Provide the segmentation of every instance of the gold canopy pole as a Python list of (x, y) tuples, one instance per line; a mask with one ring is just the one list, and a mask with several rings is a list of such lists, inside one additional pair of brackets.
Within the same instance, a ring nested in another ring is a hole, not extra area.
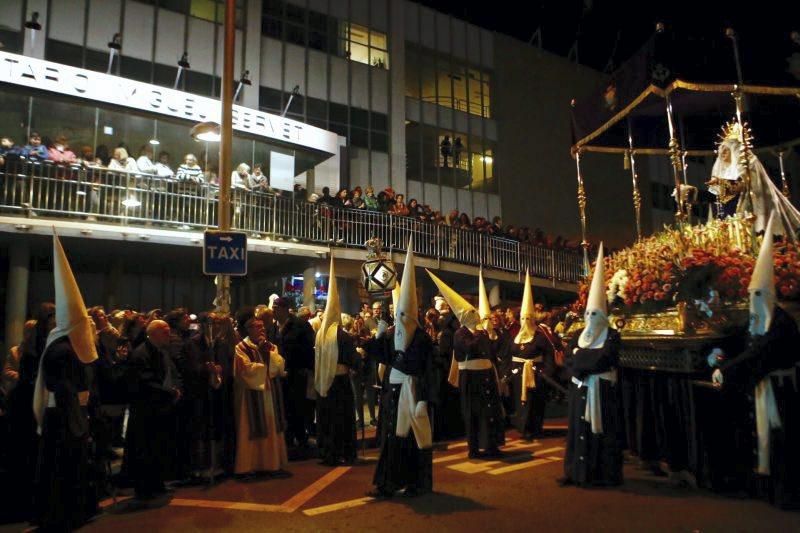
[(676, 205), (677, 209), (675, 214), (676, 222), (681, 223), (685, 221), (686, 216), (683, 199), (681, 178), (682, 170), (682, 162), (680, 144), (676, 137), (671, 98), (668, 94), (666, 97), (666, 107), (670, 138), (669, 143), (669, 149), (670, 159), (672, 163), (675, 186)]
[(632, 189), (633, 203), (635, 212), (637, 236), (637, 240), (641, 240), (642, 236), (641, 223), (641, 196), (638, 184), (638, 176), (636, 172), (635, 153), (633, 142), (631, 124), (629, 119), (627, 123), (628, 129), (628, 136), (629, 150), (627, 155), (631, 172), (632, 182)]
[(785, 149), (781, 148), (778, 152), (779, 165), (782, 184), (782, 192), (784, 196), (788, 199), (790, 199), (790, 191), (788, 182), (785, 173), (784, 161)]
[(578, 185), (577, 194), (578, 203), (581, 223), (581, 228), (582, 240), (581, 245), (583, 249), (584, 275), (589, 276), (590, 266), (588, 256), (588, 250), (589, 244), (586, 237), (586, 196), (583, 178), (581, 172), (580, 163), (581, 151), (578, 147), (575, 152)]
[(751, 139), (748, 126), (742, 121), (743, 107), (743, 94), (737, 85), (733, 93), (736, 106), (736, 120), (739, 127), (741, 147), (737, 163), (744, 171), (744, 215), (746, 219), (754, 219), (751, 179), (750, 158), (752, 151)]

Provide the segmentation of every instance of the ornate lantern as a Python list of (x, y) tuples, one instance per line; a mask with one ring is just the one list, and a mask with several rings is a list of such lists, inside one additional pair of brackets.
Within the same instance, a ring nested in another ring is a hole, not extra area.
[(372, 238), (365, 243), (367, 250), (367, 259), (363, 264), (361, 268), (363, 286), (369, 294), (384, 293), (393, 290), (397, 282), (396, 270), (394, 265), (390, 258), (388, 258), (382, 250), (382, 241), (378, 238)]

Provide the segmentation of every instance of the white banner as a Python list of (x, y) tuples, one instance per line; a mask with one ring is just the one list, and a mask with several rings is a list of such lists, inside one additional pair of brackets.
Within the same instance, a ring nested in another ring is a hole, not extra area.
[(270, 174), (269, 179), (270, 187), (277, 189), (288, 191), (292, 191), (294, 187), (294, 156), (272, 151), (270, 153)]
[[(220, 123), (221, 105), (218, 100), (123, 78), (15, 54), (0, 52), (0, 82), (8, 83), (85, 99), (169, 116), (194, 122), (212, 121)], [(233, 105), (233, 126), (235, 130), (333, 154), (338, 154), (338, 135), (334, 133), (293, 120), (240, 106)]]

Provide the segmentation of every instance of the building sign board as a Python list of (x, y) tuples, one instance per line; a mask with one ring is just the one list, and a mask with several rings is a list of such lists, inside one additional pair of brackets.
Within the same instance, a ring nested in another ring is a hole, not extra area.
[[(11, 53), (0, 52), (0, 82), (53, 92), (68, 96), (165, 115), (194, 122), (212, 121), (220, 123), (221, 105), (219, 100), (97, 72)], [(233, 105), (233, 126), (234, 130), (333, 154), (338, 154), (338, 134), (297, 121), (241, 106)]]

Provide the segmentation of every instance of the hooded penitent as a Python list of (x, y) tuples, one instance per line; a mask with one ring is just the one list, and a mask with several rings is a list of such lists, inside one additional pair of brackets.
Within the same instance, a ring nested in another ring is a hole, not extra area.
[(578, 340), (579, 348), (598, 348), (603, 346), (608, 334), (608, 321), (605, 283), (603, 246), (601, 242), (599, 249), (594, 275), (592, 279), (584, 317), (585, 328)]
[(761, 245), (759, 255), (756, 262), (748, 289), (750, 296), (750, 323), (749, 330), (752, 335), (763, 335), (769, 328), (772, 318), (776, 301), (776, 294), (774, 280), (773, 245), (773, 233), (774, 215), (771, 215), (767, 224)]
[(426, 270), (438, 288), (451, 310), (462, 325), (473, 331), (480, 323), (481, 319), (478, 310), (473, 306), (459, 294), (431, 272)]
[[(54, 274), (56, 317), (56, 327), (49, 333), (43, 354), (54, 341), (64, 336), (68, 337), (72, 347), (81, 363), (90, 364), (98, 358), (95, 341), (94, 327), (89, 317), (80, 291), (63, 248), (56, 234), (53, 239)], [(44, 358), (41, 358), (34, 396), (34, 412), (40, 432), (43, 418), (44, 410), (48, 402), (48, 392), (45, 386), (41, 365)]]
[(401, 291), (401, 284), (398, 282), (396, 282), (391, 294), (392, 298), (392, 305), (395, 312), (397, 308), (400, 297)]
[(419, 326), (417, 316), (418, 310), (413, 249), (413, 243), (410, 239), (400, 286), (400, 291), (395, 304), (395, 315), (394, 348), (398, 351), (405, 351), (411, 342), (415, 331)]
[(479, 288), (478, 292), (479, 302), (479, 313), (482, 326), (492, 338), (495, 338), (494, 332), (490, 317), (491, 317), (491, 306), (482, 275), (482, 269), (479, 273)]
[(341, 323), (341, 311), (337, 287), (333, 258), (331, 258), (329, 277), (328, 297), (320, 328), (317, 332), (315, 346), (315, 388), (322, 397), (326, 397), (335, 377), (339, 355), (338, 338), (338, 330)]
[(523, 295), (522, 304), (520, 312), (520, 329), (514, 340), (514, 344), (523, 344), (530, 343), (534, 338), (536, 327), (534, 304), (532, 286), (528, 270), (526, 272), (525, 285)]

